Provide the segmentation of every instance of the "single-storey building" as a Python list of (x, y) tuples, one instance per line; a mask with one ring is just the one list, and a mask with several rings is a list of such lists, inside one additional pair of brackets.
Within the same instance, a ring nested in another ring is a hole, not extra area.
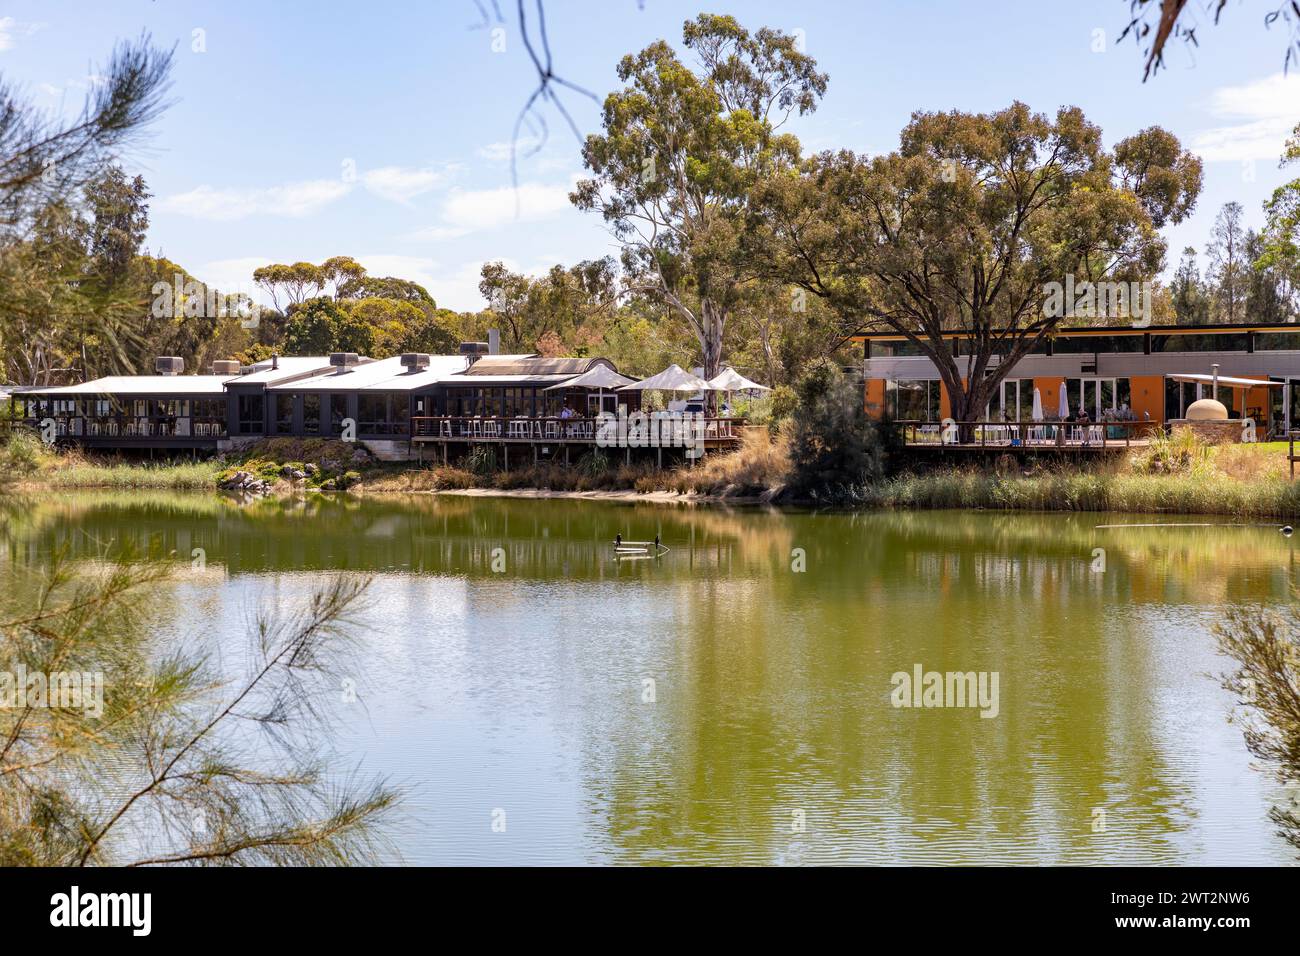
[[(1187, 407), (1202, 397), (1221, 400), (1233, 418), (1254, 418), (1261, 438), (1300, 428), (1300, 324), (1257, 324), (1189, 326), (1121, 326), (1061, 329), (1016, 363), (1000, 384), (983, 417), (988, 422), (1030, 422), (1035, 388), (1047, 419), (1057, 414), (1063, 389), (1072, 415), (1084, 410), (1093, 422), (1114, 418), (1165, 424), (1183, 418)], [(866, 402), (869, 412), (904, 421), (938, 422), (951, 417), (951, 402), (935, 366), (910, 339), (893, 332), (869, 332), (851, 337), (862, 344)], [(968, 334), (952, 333), (952, 349), (963, 375), (969, 370)], [(1220, 375), (1217, 394), (1211, 395), (1215, 375)], [(1242, 380), (1259, 381), (1252, 387)]]
[(486, 354), (486, 345), (466, 343), (458, 355), (407, 354), (379, 361), (350, 353), (301, 357), (278, 357), (241, 368), (238, 362), (217, 362), (207, 374), (184, 375), (180, 358), (159, 358), (157, 375), (111, 376), (75, 385), (31, 388), (16, 396), (24, 420), (34, 427), (53, 427), (55, 440), (100, 449), (223, 450), (265, 437), (351, 437), (386, 459), (412, 457), (415, 443), (524, 439), (594, 440), (590, 423), (601, 412), (634, 411), (640, 407), (640, 393), (564, 388), (563, 384), (600, 365), (617, 372), (610, 360), (599, 358)]

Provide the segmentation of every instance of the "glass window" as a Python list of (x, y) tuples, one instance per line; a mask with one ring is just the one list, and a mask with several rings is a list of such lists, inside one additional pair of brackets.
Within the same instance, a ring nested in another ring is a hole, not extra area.
[(1211, 333), (1186, 333), (1188, 334), (1153, 335), (1151, 339), (1151, 349), (1153, 353), (1160, 352), (1247, 351), (1248, 337), (1246, 333), (1215, 334)]
[(293, 394), (277, 394), (275, 398), (276, 422), (276, 432), (280, 434), (291, 434), (293, 429), (293, 418), (294, 398)]
[(873, 341), (871, 350), (873, 357), (897, 357), (918, 356), (924, 354), (918, 346), (910, 341), (903, 339), (890, 341)]
[(242, 434), (262, 434), (264, 427), (264, 396), (260, 394), (246, 395), (241, 393), (237, 400), (238, 431)]
[(342, 434), (343, 428), (343, 421), (347, 416), (347, 396), (343, 394), (332, 394), (328, 396), (329, 420), (329, 434), (334, 435)]
[(939, 389), (940, 383), (936, 380), (886, 381), (886, 409), (893, 418), (904, 421), (937, 421), (939, 408)]
[(1259, 333), (1255, 334), (1255, 350), (1300, 350), (1300, 327), (1293, 331), (1286, 331)]
[(389, 396), (385, 394), (363, 393), (358, 397), (358, 431), (370, 434), (387, 434), (389, 427)]
[(1054, 340), (1053, 349), (1054, 354), (1130, 353), (1139, 353), (1143, 351), (1144, 336), (1140, 333), (1126, 335), (1078, 335), (1074, 336), (1060, 335)]
[(321, 395), (317, 393), (304, 393), (303, 398), (303, 430), (304, 434), (312, 435), (319, 434), (321, 422)]

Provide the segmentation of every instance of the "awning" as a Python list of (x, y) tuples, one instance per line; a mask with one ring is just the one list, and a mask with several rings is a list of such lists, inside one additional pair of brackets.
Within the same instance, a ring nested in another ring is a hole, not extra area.
[(622, 390), (656, 390), (686, 392), (717, 390), (704, 380), (684, 370), (676, 364), (672, 364), (665, 370), (646, 379), (622, 386)]
[(634, 383), (634, 379), (621, 375), (606, 365), (600, 364), (569, 380), (548, 386), (545, 390), (556, 390), (570, 388), (605, 389), (615, 389)]
[(716, 390), (735, 391), (756, 390), (769, 391), (769, 387), (756, 383), (742, 376), (732, 368), (726, 367), (707, 383)]
[[(1217, 381), (1219, 385), (1234, 388), (1273, 387), (1282, 387), (1284, 383), (1265, 380), (1249, 379), (1219, 375)], [(1208, 384), (1212, 385), (1215, 381), (1215, 376), (1208, 374), (1194, 373), (1167, 374), (1167, 378), (1177, 381), (1198, 384)]]

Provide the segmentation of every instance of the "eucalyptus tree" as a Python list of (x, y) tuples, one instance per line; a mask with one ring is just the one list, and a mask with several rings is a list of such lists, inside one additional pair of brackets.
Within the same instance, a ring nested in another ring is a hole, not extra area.
[[(34, 105), (0, 72), (0, 337), (1, 377), (35, 385), (75, 371), (79, 341), (96, 340), (107, 365), (116, 368), (127, 365), (127, 315), (137, 306), (133, 296), (121, 293), (95, 295), (94, 283), (88, 284), (86, 246), (93, 246), (99, 265), (110, 265), (117, 277), (121, 275), (120, 243), (106, 232), (88, 236), (82, 208), (86, 192), (166, 108), (173, 54), (157, 49), (146, 37), (117, 45), (107, 63), (94, 71), (104, 79), (89, 90), (80, 113), (68, 121)], [(119, 238), (129, 243), (139, 229), (136, 221)], [(137, 212), (143, 195), (132, 198)]]
[(794, 36), (765, 27), (751, 33), (730, 16), (702, 15), (684, 24), (683, 44), (696, 58), (694, 66), (687, 65), (663, 39), (621, 60), (617, 72), (625, 87), (605, 98), (602, 133), (588, 136), (582, 153), (592, 177), (580, 182), (570, 199), (581, 209), (599, 211), (621, 245), (627, 292), (663, 302), (694, 334), (706, 377), (718, 372), (724, 353), (728, 321), (749, 286), (765, 274), (767, 254), (760, 225), (766, 212), (757, 201), (763, 180), (778, 170), (793, 169), (801, 157), (799, 140), (782, 129), (793, 115), (813, 112), (828, 82)]
[(1246, 232), (1242, 223), (1243, 207), (1236, 201), (1224, 203), (1214, 221), (1207, 251), (1210, 265), (1209, 276), (1213, 283), (1215, 318), (1221, 322), (1234, 323), (1244, 321), (1249, 269), (1246, 252)]
[(500, 262), (487, 262), (482, 266), (479, 290), (489, 304), (489, 310), (474, 327), (481, 333), (483, 321), (499, 328), (506, 351), (540, 351), (550, 354), (561, 354), (566, 350), (581, 349), (599, 337), (618, 303), (615, 261), (610, 257), (580, 262), (573, 266), (554, 265), (543, 275), (536, 277), (514, 272)]
[[(1253, 263), (1255, 269), (1268, 271), (1277, 278), (1279, 294), (1283, 297), (1288, 315), (1293, 316), (1300, 312), (1300, 175), (1276, 188), (1265, 205), (1266, 223), (1262, 233), (1260, 254)], [(1280, 164), (1283, 168), (1300, 164), (1300, 124), (1297, 124), (1284, 147)]]
[[(1166, 252), (1157, 228), (1181, 221), (1193, 208), (1201, 183), (1201, 163), (1164, 130), (1149, 128), (1105, 151), (1100, 132), (1077, 108), (1061, 108), (1053, 119), (1018, 103), (992, 114), (917, 112), (903, 130), (898, 150), (872, 159), (845, 151), (824, 153), (769, 182), (767, 203), (774, 239), (774, 272), (828, 302), (846, 335), (861, 330), (891, 331), (903, 336), (934, 362), (951, 398), (953, 417), (959, 421), (978, 420), (1008, 369), (1077, 312), (1114, 319), (1112, 303), (1087, 294), (1103, 282), (1137, 283), (1156, 275)], [(1076, 302), (1050, 301), (1061, 287), (1075, 286)], [(952, 333), (963, 332), (959, 353)]]

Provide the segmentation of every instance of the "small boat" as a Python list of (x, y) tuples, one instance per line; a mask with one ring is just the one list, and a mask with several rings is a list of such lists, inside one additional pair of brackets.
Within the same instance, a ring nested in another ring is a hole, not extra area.
[(659, 556), (671, 550), (662, 544), (658, 535), (651, 541), (640, 541), (624, 540), (621, 533), (616, 535), (614, 542), (614, 549), (616, 557)]

